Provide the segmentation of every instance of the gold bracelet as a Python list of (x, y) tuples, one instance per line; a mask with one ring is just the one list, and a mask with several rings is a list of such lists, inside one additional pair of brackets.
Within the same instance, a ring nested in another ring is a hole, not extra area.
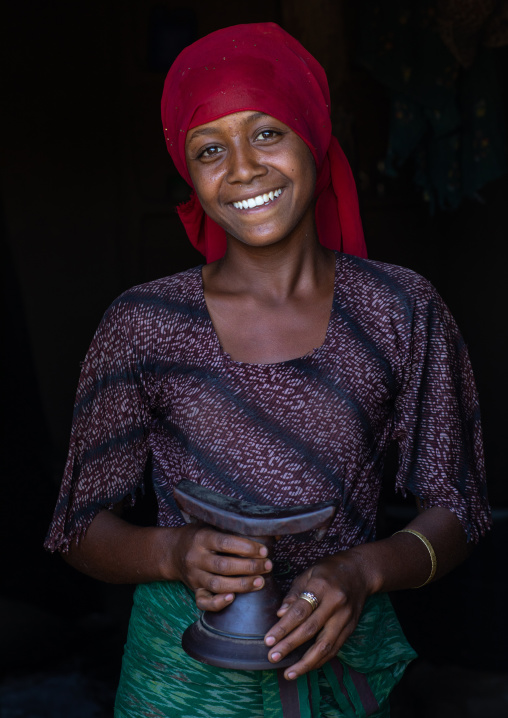
[(431, 561), (431, 569), (430, 574), (426, 581), (419, 586), (414, 588), (420, 588), (428, 584), (434, 577), (436, 573), (437, 569), (437, 561), (436, 557), (435, 552), (430, 542), (424, 535), (419, 532), (415, 530), (406, 528), (398, 531), (393, 534), (394, 535), (405, 532), (412, 534), (418, 538), (423, 542), (429, 553)]

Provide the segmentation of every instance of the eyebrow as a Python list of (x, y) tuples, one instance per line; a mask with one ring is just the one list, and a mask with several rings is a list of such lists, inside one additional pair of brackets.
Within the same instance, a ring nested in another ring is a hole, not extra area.
[[(200, 136), (205, 135), (216, 133), (220, 131), (217, 127), (207, 125), (207, 126), (201, 129), (197, 129), (190, 135), (189, 140), (190, 141)], [(243, 126), (264, 117), (268, 117), (267, 113), (261, 112), (255, 112), (245, 118), (242, 122)]]

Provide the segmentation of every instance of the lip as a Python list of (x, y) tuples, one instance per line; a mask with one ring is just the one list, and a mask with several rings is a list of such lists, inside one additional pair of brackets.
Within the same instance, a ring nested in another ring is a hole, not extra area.
[[(243, 198), (237, 198), (229, 203), (234, 209), (243, 212), (257, 210), (266, 208), (275, 203), (284, 192), (284, 187), (279, 187), (275, 189), (262, 192), (251, 193)], [(249, 202), (249, 207), (244, 205)], [(244, 206), (237, 206), (241, 204)]]

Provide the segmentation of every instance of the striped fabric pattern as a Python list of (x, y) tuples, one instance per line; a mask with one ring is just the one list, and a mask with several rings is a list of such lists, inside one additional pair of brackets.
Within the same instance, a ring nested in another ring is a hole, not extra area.
[(384, 457), (390, 442), (398, 443), (399, 467), (394, 486), (419, 497), (425, 506), (441, 505), (455, 512), (470, 538), (476, 541), (489, 525), (477, 397), (466, 348), (451, 315), (431, 285), (410, 270), (337, 253), (333, 307), (324, 343), (306, 356), (277, 364), (247, 364), (233, 361), (221, 348), (207, 310), (199, 267), (131, 289), (112, 303), (96, 333), (83, 366), (76, 399), (69, 455), (62, 486), (46, 546), (65, 550), (72, 538), (81, 536), (98, 511), (143, 490), (145, 464), (151, 456), (159, 526), (176, 526), (184, 523), (171, 494), (174, 486), (182, 477), (234, 497), (264, 504), (291, 505), (334, 499), (339, 502), (336, 518), (323, 542), (317, 543), (304, 536), (284, 536), (276, 545), (277, 572), (288, 580), (318, 558), (375, 539), (375, 526)]
[[(74, 538), (80, 539), (97, 512), (127, 498), (133, 502), (142, 490), (148, 459), (158, 506), (157, 525), (172, 527), (185, 523), (173, 499), (173, 486), (184, 478), (230, 496), (262, 504), (289, 506), (333, 499), (339, 508), (326, 537), (318, 543), (309, 536), (284, 536), (275, 544), (275, 571), (284, 586), (317, 559), (374, 539), (384, 457), (391, 442), (398, 444), (399, 467), (393, 483), (401, 492), (412, 492), (426, 506), (442, 506), (454, 511), (471, 540), (477, 540), (491, 523), (485, 485), (478, 402), (465, 344), (446, 306), (428, 282), (409, 270), (337, 253), (333, 306), (324, 343), (306, 356), (277, 364), (259, 365), (233, 361), (221, 347), (206, 307), (200, 267), (137, 287), (121, 295), (106, 312), (84, 361), (77, 393), (68, 460), (52, 524), (46, 542), (47, 548), (65, 550)], [(178, 584), (153, 584), (137, 587), (116, 708), (116, 718), (152, 717), (197, 718), (216, 716), (288, 718), (280, 699), (283, 693), (276, 671), (226, 671), (198, 664), (183, 653), (180, 643), (182, 631), (198, 616), (192, 597)], [(413, 655), (384, 596), (375, 596), (367, 605), (359, 625), (337, 657), (318, 673), (299, 679), (284, 701), (297, 701), (301, 718), (371, 716), (386, 718), (388, 693)]]
[(354, 718), (361, 716), (384, 718), (388, 715), (388, 695), (400, 679), (406, 666), (416, 656), (404, 637), (387, 595), (372, 596), (367, 603), (357, 628), (335, 660), (320, 670), (299, 678), (297, 682), (287, 682), (277, 670), (253, 671), (238, 671), (205, 665), (187, 656), (181, 646), (181, 634), (199, 615), (191, 593), (179, 582), (141, 584), (136, 590), (115, 709), (115, 718), (208, 718), (215, 716), (238, 718)]

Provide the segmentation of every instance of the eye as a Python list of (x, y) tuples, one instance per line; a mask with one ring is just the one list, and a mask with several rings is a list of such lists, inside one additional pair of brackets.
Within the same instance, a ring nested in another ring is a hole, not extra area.
[(281, 135), (282, 133), (278, 131), (269, 129), (266, 129), (259, 132), (255, 139), (258, 140), (270, 140), (276, 138), (276, 137)]
[(197, 159), (209, 159), (213, 158), (223, 151), (222, 147), (212, 145), (205, 148), (197, 154)]

